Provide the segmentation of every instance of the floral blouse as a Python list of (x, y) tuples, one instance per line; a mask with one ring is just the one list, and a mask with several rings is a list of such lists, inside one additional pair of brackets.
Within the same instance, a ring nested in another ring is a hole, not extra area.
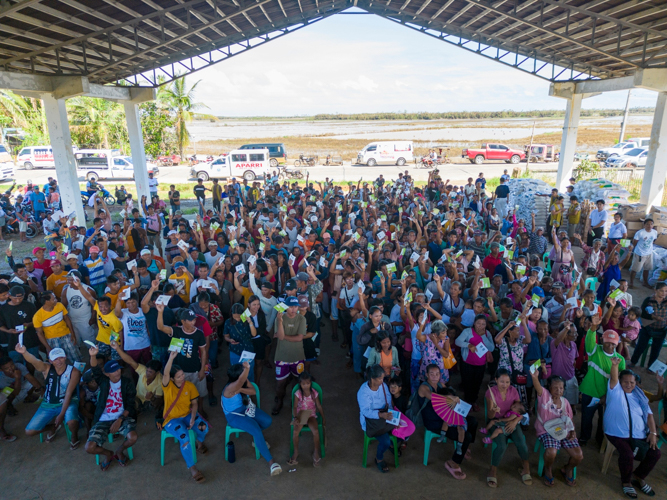
[[(499, 346), (499, 351), (500, 355), (498, 367), (507, 369), (511, 372), (523, 370), (523, 361), (524, 355), (523, 346), (524, 336), (520, 335), (514, 346), (509, 343), (507, 337), (504, 338), (502, 343)], [(508, 349), (508, 345), (511, 347), (513, 366), (510, 366), (510, 358)]]

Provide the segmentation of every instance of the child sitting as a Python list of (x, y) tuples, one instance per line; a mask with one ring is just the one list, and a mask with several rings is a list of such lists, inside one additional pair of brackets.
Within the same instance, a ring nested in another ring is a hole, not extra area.
[(323, 427), (325, 424), (323, 410), (319, 400), (319, 395), (317, 391), (312, 388), (312, 378), (310, 374), (304, 371), (300, 374), (297, 389), (294, 393), (293, 407), (292, 414), (294, 453), (287, 463), (291, 466), (297, 465), (299, 435), (304, 425), (308, 425), (312, 433), (314, 442), (313, 463), (313, 467), (319, 467), (321, 462), (320, 449), (320, 438), (318, 430), (317, 414), (321, 415)]
[(513, 419), (518, 416), (520, 417), (525, 413), (525, 409), (523, 405), (520, 401), (515, 401), (512, 405), (509, 411), (505, 414), (504, 418), (496, 419), (491, 419), (486, 428), (479, 429), (481, 434), (488, 434), (491, 429), (495, 427), (492, 434), (483, 438), (483, 443), (487, 444), (491, 444), (494, 438), (503, 433), (507, 435), (505, 428), (505, 422)]

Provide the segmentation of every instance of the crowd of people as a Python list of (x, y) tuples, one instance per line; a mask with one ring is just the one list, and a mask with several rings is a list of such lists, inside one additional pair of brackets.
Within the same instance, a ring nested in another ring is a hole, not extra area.
[[(73, 451), (85, 437), (85, 452), (99, 456), (103, 472), (115, 462), (126, 467), (133, 446), (141, 446), (138, 415), (176, 438), (193, 480), (205, 481), (195, 457), (207, 454), (208, 411), (220, 404), (229, 426), (249, 433), (273, 476), (283, 471), (262, 435), (290, 396), (293, 449), (285, 461), (290, 467), (298, 464), (300, 431), (309, 428), (313, 439), (312, 466), (321, 466), (327, 374), (314, 378), (325, 330), (344, 351), (348, 368), (358, 374), (359, 420), (366, 437), (378, 440), (375, 463), (380, 472), (390, 472), (383, 455), (391, 446), (396, 455), (415, 445), (414, 430), (422, 426), (441, 441), (452, 440), (455, 449), (444, 467), (455, 480), (466, 480), (465, 463), (475, 442), (493, 446), (487, 486), (499, 487), (498, 468), (510, 443), (518, 450), (522, 483), (533, 483), (526, 433), (532, 426), (544, 456), (544, 485), (554, 487), (556, 452), (565, 448), (567, 462), (560, 470), (563, 480), (572, 487), (597, 415), (596, 442), (606, 441), (618, 450), (623, 492), (630, 498), (656, 494), (645, 480), (660, 457), (658, 424), (649, 403), (663, 397), (663, 378), (657, 375), (659, 394), (646, 396), (633, 368), (652, 341), (649, 366), (658, 359), (667, 330), (667, 284), (659, 283), (641, 305), (634, 305), (630, 284), (620, 276), (624, 264), (632, 258), (632, 277), (650, 268), (646, 256), (657, 236), (650, 218), (627, 246), (627, 229), (603, 240), (603, 199), (591, 214), (587, 242), (579, 235), (587, 228), (575, 196), (566, 214), (562, 212), (563, 195), (554, 189), (547, 224), (519, 219), (510, 205), (507, 173), (495, 189), (488, 189), (484, 176), (455, 187), (433, 170), (425, 187), (416, 187), (407, 170), (396, 178), (336, 185), (332, 182), (281, 183), (276, 179), (194, 185), (199, 213), (193, 220), (182, 216), (180, 193), (172, 185), (166, 201), (159, 199), (156, 180), (136, 208), (127, 192), (118, 222), (101, 196), (91, 196), (94, 215), (91, 227), (71, 225), (65, 213), (46, 214), (44, 245), (16, 259), (10, 246), (5, 250), (12, 272), (0, 277), (0, 441), (13, 442), (18, 432), (9, 421), (19, 403), (40, 402), (24, 433), (52, 440), (64, 425)], [(258, 386), (268, 383), (264, 368), (275, 371), (270, 414), (258, 408)], [(122, 435), (114, 450), (107, 447), (108, 435)], [(580, 243), (584, 260), (575, 258), (574, 243)], [(213, 374), (226, 365), (226, 377)]]

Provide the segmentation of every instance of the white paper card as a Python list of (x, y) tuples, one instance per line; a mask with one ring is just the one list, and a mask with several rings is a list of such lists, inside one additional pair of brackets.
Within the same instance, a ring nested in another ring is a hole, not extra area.
[(416, 252), (413, 252), (411, 255), (410, 260), (413, 261), (411, 260), (417, 261), (421, 255)]
[(238, 363), (241, 364), (245, 362), (252, 362), (255, 358), (256, 354), (252, 352), (246, 351), (244, 350), (241, 355), (239, 359)]
[(387, 420), (387, 424), (388, 423), (395, 426), (400, 426), (401, 414), (399, 411), (395, 410), (389, 410), (390, 414), (391, 412), (393, 416), (393, 418), (389, 420)]
[(127, 263), (127, 268), (128, 270), (132, 270), (132, 269), (137, 267), (137, 263), (136, 259), (135, 259), (128, 262)]
[(254, 255), (249, 255), (247, 259), (248, 263), (251, 265), (255, 264), (257, 259), (258, 258)]
[(245, 272), (245, 266), (242, 264), (238, 265), (237, 265), (235, 269), (238, 274), (244, 274)]
[(650, 371), (652, 371), (661, 376), (664, 376), (665, 372), (666, 370), (667, 372), (667, 364), (664, 363), (659, 360), (656, 360), (649, 368)]
[(453, 409), (454, 412), (464, 417), (465, 418), (468, 414), (472, 407), (473, 406), (469, 404), (462, 400), (459, 401), (459, 402)]
[(169, 295), (161, 295), (156, 299), (155, 303), (158, 304), (162, 304), (166, 306), (167, 306), (171, 298)]
[(121, 300), (125, 301), (125, 300), (129, 299), (132, 291), (131, 288), (127, 287), (123, 292), (123, 296), (122, 294)]
[(480, 342), (476, 347), (475, 354), (480, 358), (481, 358), (487, 354), (488, 350), (484, 344)]
[(431, 301), (431, 300), (433, 297), (433, 293), (429, 290), (427, 289), (425, 292), (425, 294), (427, 301)]
[(188, 243), (182, 240), (180, 240), (177, 245), (180, 248), (187, 252), (187, 251), (189, 248), (189, 247)]
[(18, 344), (22, 346), (23, 346), (23, 339), (24, 333), (20, 333), (18, 337)]
[(577, 307), (577, 298), (575, 297), (571, 297), (566, 300), (567, 305), (568, 304), (570, 304), (574, 307)]

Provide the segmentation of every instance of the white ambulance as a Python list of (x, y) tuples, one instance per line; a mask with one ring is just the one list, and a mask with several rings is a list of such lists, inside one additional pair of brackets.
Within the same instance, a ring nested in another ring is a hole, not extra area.
[(379, 164), (403, 166), (408, 162), (413, 162), (413, 152), (414, 150), (412, 141), (399, 141), (395, 142), (377, 142), (371, 143), (358, 153), (357, 164), (363, 164), (371, 167)]
[(207, 181), (212, 178), (222, 178), (237, 177), (252, 181), (259, 177), (266, 177), (270, 172), (270, 154), (268, 149), (264, 148), (262, 149), (251, 149), (233, 150), (226, 155), (217, 158), (210, 162), (200, 163), (192, 166), (191, 173), (191, 177), (200, 179)]

